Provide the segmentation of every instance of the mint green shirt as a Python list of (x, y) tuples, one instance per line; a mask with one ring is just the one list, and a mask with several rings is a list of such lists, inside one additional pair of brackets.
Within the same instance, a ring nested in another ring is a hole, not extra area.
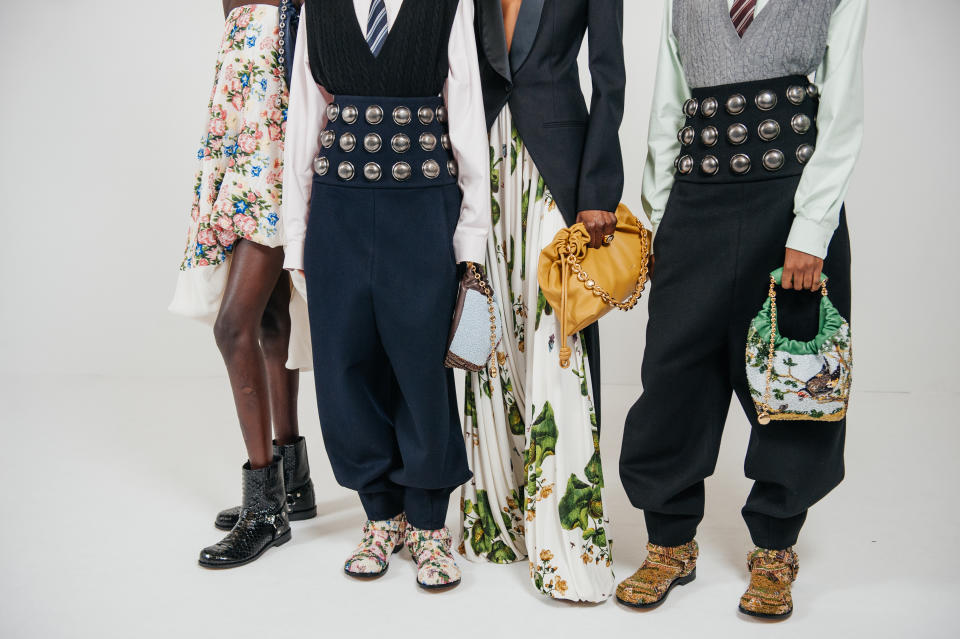
[[(823, 259), (833, 234), (839, 223), (839, 215), (862, 143), (864, 94), (862, 53), (867, 19), (867, 0), (841, 0), (831, 18), (824, 60), (811, 79), (821, 93), (817, 122), (818, 131), (814, 155), (804, 168), (794, 200), (795, 219), (785, 246)], [(672, 23), (672, 0), (666, 0), (662, 33), (649, 127), (647, 156), (642, 187), (642, 205), (656, 232), (663, 215), (674, 180), (674, 161), (681, 149), (676, 133), (686, 124), (681, 105), (691, 96), (680, 60)], [(761, 12), (770, 0), (757, 0), (756, 13)], [(735, 0), (727, 0), (731, 8)]]

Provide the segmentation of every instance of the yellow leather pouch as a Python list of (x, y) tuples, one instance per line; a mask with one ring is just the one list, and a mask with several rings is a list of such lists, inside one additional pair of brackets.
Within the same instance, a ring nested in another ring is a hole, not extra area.
[(628, 311), (635, 307), (646, 285), (648, 274), (648, 260), (650, 249), (650, 233), (624, 205), (620, 204), (616, 210), (617, 224), (613, 241), (608, 245), (598, 249), (589, 248), (590, 237), (583, 224), (578, 223), (557, 233), (552, 242), (541, 252), (538, 268), (538, 283), (547, 301), (557, 314), (561, 325), (560, 365), (565, 368), (569, 366), (571, 351), (567, 344), (567, 338), (595, 322), (613, 309)]

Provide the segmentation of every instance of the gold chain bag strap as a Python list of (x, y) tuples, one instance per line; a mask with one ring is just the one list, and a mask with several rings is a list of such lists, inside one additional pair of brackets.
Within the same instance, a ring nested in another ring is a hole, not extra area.
[(599, 249), (589, 249), (590, 237), (582, 223), (560, 230), (550, 244), (541, 252), (538, 269), (538, 281), (542, 293), (552, 309), (559, 314), (561, 341), (559, 353), (560, 364), (564, 369), (570, 366), (571, 353), (567, 338), (597, 321), (611, 310), (629, 311), (636, 306), (646, 285), (648, 277), (648, 261), (650, 250), (650, 233), (624, 204), (620, 204), (616, 210), (617, 224), (613, 240), (610, 244)]
[(449, 368), (456, 368), (474, 372), (487, 369), (491, 378), (496, 378), (498, 374), (498, 365), (496, 350), (502, 336), (495, 295), (476, 264), (468, 261), (466, 270), (461, 280), (444, 363)]

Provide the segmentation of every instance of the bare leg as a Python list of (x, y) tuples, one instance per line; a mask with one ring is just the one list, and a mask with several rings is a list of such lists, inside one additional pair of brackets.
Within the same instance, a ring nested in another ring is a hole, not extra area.
[(262, 468), (272, 463), (271, 428), (266, 368), (260, 342), (261, 322), (269, 300), (282, 273), (283, 249), (265, 247), (250, 241), (240, 240), (235, 247), (225, 292), (214, 330), (216, 341), (227, 367), (241, 428), (252, 470)]
[(291, 323), (289, 308), (291, 293), (291, 284), (289, 275), (282, 273), (269, 299), (260, 323), (260, 342), (263, 354), (268, 385), (270, 410), (277, 444), (282, 446), (295, 443), (299, 438), (297, 407), (299, 380), (299, 371), (286, 368), (290, 341)]

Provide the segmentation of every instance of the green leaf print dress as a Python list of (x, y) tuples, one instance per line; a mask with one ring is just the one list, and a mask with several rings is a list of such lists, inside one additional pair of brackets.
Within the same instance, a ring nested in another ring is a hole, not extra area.
[(602, 500), (603, 477), (588, 363), (580, 335), (570, 339), (573, 355), (568, 370), (558, 366), (558, 322), (536, 283), (539, 253), (566, 224), (517, 132), (507, 106), (490, 131), (491, 180), (493, 229), (488, 243), (487, 262), (491, 283), (499, 295), (504, 338), (498, 353), (501, 374), (493, 380), (485, 373), (467, 375), (464, 434), (474, 478), (462, 489), (462, 553), (472, 560), (508, 563), (528, 558), (532, 583), (542, 593), (556, 599), (596, 602), (608, 599), (614, 587), (608, 527)]

